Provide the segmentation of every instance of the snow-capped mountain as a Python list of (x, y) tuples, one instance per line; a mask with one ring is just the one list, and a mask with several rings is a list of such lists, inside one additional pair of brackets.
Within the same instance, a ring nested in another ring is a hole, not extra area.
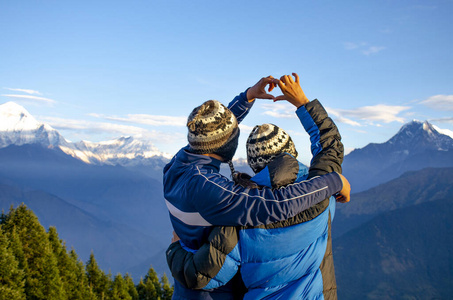
[(26, 110), (21, 106), (13, 102), (7, 102), (7, 103), (0, 105), (0, 149), (12, 145), (20, 145), (36, 143), (40, 144), (45, 147), (51, 147), (68, 146), (68, 142), (54, 129), (50, 126), (39, 122)]
[(96, 143), (84, 141), (73, 143), (69, 142), (56, 130), (49, 125), (38, 121), (23, 107), (13, 102), (8, 102), (0, 106), (0, 149), (12, 145), (20, 146), (26, 144), (39, 144), (48, 148), (58, 148), (67, 154), (85, 162), (91, 164), (106, 164), (113, 165), (134, 166), (140, 164), (149, 165), (156, 164), (160, 165), (170, 159), (170, 155), (159, 151), (151, 142), (130, 137), (121, 137), (117, 139), (109, 141)]
[(398, 133), (386, 142), (381, 144), (371, 143), (360, 149), (356, 149), (345, 157), (343, 165), (343, 172), (350, 181), (355, 191), (361, 191), (397, 177), (406, 171), (417, 170), (428, 167), (444, 167), (453, 166), (453, 138), (440, 132), (436, 127), (426, 121), (422, 122), (414, 120), (402, 126)]
[(436, 149), (442, 151), (453, 149), (453, 139), (431, 124), (428, 121), (422, 122), (415, 120), (402, 126), (398, 133), (387, 142), (395, 148), (403, 148), (408, 151), (419, 151), (427, 149)]
[(134, 166), (140, 164), (149, 164), (151, 159), (160, 159), (167, 162), (171, 155), (160, 152), (151, 142), (144, 140), (139, 140), (132, 137), (121, 137), (117, 139), (97, 143), (86, 141), (82, 141), (70, 144), (68, 148), (61, 145), (60, 149), (66, 153), (87, 163), (98, 164), (104, 164), (128, 166)]

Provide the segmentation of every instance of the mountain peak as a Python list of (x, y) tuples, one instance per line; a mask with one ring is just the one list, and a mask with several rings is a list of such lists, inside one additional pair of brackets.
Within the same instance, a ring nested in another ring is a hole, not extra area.
[(398, 145), (405, 147), (419, 147), (421, 143), (428, 147), (430, 143), (433, 148), (438, 148), (438, 149), (447, 147), (448, 148), (452, 148), (453, 142), (450, 137), (439, 130), (433, 125), (427, 121), (422, 122), (417, 120), (414, 120), (410, 122), (403, 125), (396, 135), (391, 138), (388, 142), (389, 144)]
[(0, 105), (0, 131), (12, 131), (31, 130), (35, 130), (39, 128), (42, 124), (37, 121), (25, 108), (18, 104), (11, 101)]

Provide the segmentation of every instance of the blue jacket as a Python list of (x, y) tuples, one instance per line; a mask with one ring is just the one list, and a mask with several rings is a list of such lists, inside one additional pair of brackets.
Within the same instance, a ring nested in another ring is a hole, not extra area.
[[(193, 256), (184, 254), (181, 247), (177, 244), (169, 246), (173, 253), (168, 261), (173, 274), (181, 274), (185, 271), (175, 269), (181, 269), (190, 263), (189, 274), (185, 273), (185, 278), (175, 277), (193, 289), (190, 283), (203, 280), (206, 284), (203, 289), (211, 289), (224, 285), (236, 274), (239, 267), (242, 278), (248, 290), (243, 299), (324, 299), (324, 293), (326, 286), (323, 281), (323, 277), (321, 265), (326, 261), (326, 249), (331, 248), (330, 233), (330, 224), (334, 216), (335, 202), (333, 196), (320, 206), (311, 208), (297, 218), (290, 219), (283, 223), (256, 227), (242, 227), (239, 231), (239, 237), (238, 242), (233, 249), (229, 249), (220, 269), (216, 268), (216, 274), (206, 280), (206, 262), (201, 263), (199, 268), (200, 261), (210, 261), (214, 264), (218, 263), (219, 259), (210, 259), (211, 256), (215, 256), (219, 248), (216, 244), (223, 243), (228, 239), (233, 235), (221, 231), (209, 236), (210, 243), (209, 250), (201, 251)], [(330, 167), (341, 171), (340, 167), (343, 157), (343, 146), (340, 141), (341, 138), (336, 127), (318, 101), (314, 101), (309, 107), (313, 118), (304, 107), (299, 108), (296, 113), (309, 134), (312, 145), (312, 152), (314, 156), (311, 166), (315, 173), (323, 169), (328, 172)], [(297, 174), (292, 184), (305, 181), (309, 172), (303, 164), (288, 161), (277, 157), (275, 164), (284, 169)], [(275, 186), (275, 173), (268, 170), (273, 167), (269, 165), (251, 179), (260, 185), (269, 186)], [(328, 299), (336, 299), (336, 292), (328, 291)], [(332, 268), (327, 275), (335, 279)], [(191, 274), (196, 274), (197, 278), (190, 280)], [(183, 263), (173, 263), (183, 259)], [(290, 167), (284, 163), (289, 162)]]
[[(184, 244), (193, 249), (197, 249), (206, 242), (209, 235), (214, 225), (239, 226), (256, 226), (285, 220), (292, 217), (327, 198), (342, 189), (341, 179), (337, 173), (331, 173), (300, 182), (275, 190), (265, 187), (261, 189), (248, 189), (236, 185), (230, 180), (219, 173), (220, 161), (210, 157), (191, 153), (188, 146), (179, 151), (165, 167), (163, 181), (166, 203), (170, 213), (170, 218), (174, 229)], [(245, 92), (235, 98), (228, 106), (240, 123), (247, 114), (253, 103), (248, 103)], [(183, 300), (185, 295), (189, 295), (191, 291), (186, 291), (184, 287), (175, 282), (175, 289), (174, 298), (181, 296)], [(210, 299), (209, 295), (204, 299)], [(202, 299), (203, 296), (196, 296)]]

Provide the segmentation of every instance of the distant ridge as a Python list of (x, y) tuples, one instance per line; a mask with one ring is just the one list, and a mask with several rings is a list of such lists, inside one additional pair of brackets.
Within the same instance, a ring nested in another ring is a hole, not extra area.
[(333, 241), (335, 264), (335, 270), (338, 287), (338, 298), (346, 300), (367, 299), (450, 299), (453, 292), (453, 221), (451, 217), (453, 213), (453, 196), (450, 194), (445, 198), (384, 213)]
[(422, 170), (406, 172), (400, 177), (365, 191), (352, 194), (350, 203), (343, 205), (337, 205), (332, 231), (333, 237), (338, 237), (370, 220), (380, 214), (418, 204), (446, 198), (453, 197), (453, 167), (448, 168), (427, 168)]

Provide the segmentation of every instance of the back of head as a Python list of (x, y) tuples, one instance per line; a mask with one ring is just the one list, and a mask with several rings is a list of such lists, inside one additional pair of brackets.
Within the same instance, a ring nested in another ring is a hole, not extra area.
[(287, 153), (296, 158), (298, 154), (295, 148), (295, 146), (291, 138), (284, 130), (273, 124), (265, 124), (261, 125), (258, 125), (254, 127), (248, 138), (246, 147), (247, 149), (247, 160), (249, 165), (256, 174), (267, 166), (266, 165), (277, 155), (283, 153)]
[(192, 152), (199, 154), (208, 154), (212, 153), (220, 155), (227, 161), (232, 159), (236, 150), (239, 136), (239, 129), (237, 119), (229, 109), (219, 102), (215, 100), (209, 100), (194, 109), (189, 116), (187, 121), (188, 133), (188, 140)]

